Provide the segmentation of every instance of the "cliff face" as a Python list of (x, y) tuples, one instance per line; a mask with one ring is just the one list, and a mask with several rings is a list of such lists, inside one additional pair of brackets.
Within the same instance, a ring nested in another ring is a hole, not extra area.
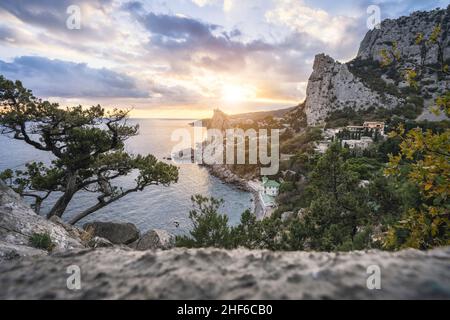
[[(401, 17), (397, 19), (388, 19), (383, 21), (380, 29), (374, 29), (368, 32), (361, 43), (357, 56), (365, 60), (369, 58), (380, 62), (380, 51), (393, 42), (397, 42), (402, 52), (402, 58), (405, 60), (412, 60), (417, 63), (421, 63), (421, 47), (415, 43), (417, 34), (423, 33), (425, 38), (429, 38), (435, 26), (440, 25), (443, 31), (442, 37), (444, 40), (444, 61), (450, 59), (450, 41), (448, 34), (450, 27), (450, 5), (447, 9), (428, 11), (430, 12), (415, 12), (407, 17)], [(430, 65), (438, 62), (437, 46), (434, 46), (425, 57), (425, 63)]]
[(85, 248), (79, 237), (78, 229), (63, 224), (58, 220), (50, 221), (38, 215), (26, 204), (22, 200), (18, 195), (8, 188), (0, 181), (0, 261), (24, 257), (40, 255), (45, 255), (48, 253), (39, 249), (32, 248), (29, 243), (30, 237), (34, 234), (48, 233), (52, 239), (54, 246), (54, 252), (59, 252), (79, 248)]
[(326, 55), (320, 54), (315, 57), (313, 72), (310, 77), (307, 88), (307, 96), (305, 109), (308, 125), (317, 125), (323, 123), (327, 116), (331, 112), (349, 107), (356, 110), (366, 109), (372, 106), (382, 106), (389, 109), (394, 108), (405, 101), (404, 99), (388, 94), (383, 94), (375, 91), (366, 86), (361, 79), (357, 77), (349, 70), (349, 65), (340, 63)]
[(209, 128), (207, 129), (217, 129), (223, 131), (229, 128), (230, 128), (230, 124), (228, 116), (225, 113), (218, 109), (215, 109), (214, 112), (213, 116), (209, 122), (207, 127)]
[[(450, 63), (450, 40), (449, 36), (450, 22), (450, 5), (447, 9), (413, 13), (412, 15), (394, 20), (386, 20), (382, 22), (380, 29), (374, 29), (368, 32), (361, 44), (357, 57), (352, 61), (342, 64), (323, 54), (316, 55), (313, 71), (308, 83), (306, 95), (305, 109), (308, 125), (321, 125), (331, 112), (348, 107), (357, 110), (366, 110), (372, 107), (377, 108), (393, 109), (399, 107), (408, 107), (410, 92), (406, 89), (407, 85), (401, 75), (403, 70), (422, 63), (429, 66), (435, 66), (439, 58), (439, 52), (443, 54), (442, 61)], [(422, 73), (419, 78), (420, 96), (425, 97), (425, 108), (437, 96), (449, 89), (450, 77), (438, 76), (435, 71)], [(437, 45), (432, 45), (426, 54), (422, 46), (414, 43), (418, 33), (423, 33), (426, 40), (430, 36), (436, 25), (441, 25), (442, 30), (441, 39), (443, 50), (439, 51)], [(398, 48), (401, 58), (399, 63), (385, 68), (380, 66), (382, 49), (392, 48), (393, 43), (397, 43)]]

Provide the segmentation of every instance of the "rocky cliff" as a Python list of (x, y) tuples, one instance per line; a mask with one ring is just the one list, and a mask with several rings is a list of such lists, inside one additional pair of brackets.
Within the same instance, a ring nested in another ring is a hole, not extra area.
[(46, 233), (50, 235), (54, 246), (53, 252), (64, 252), (68, 250), (84, 247), (80, 239), (80, 234), (78, 229), (65, 225), (59, 220), (50, 221), (38, 215), (26, 204), (22, 201), (18, 195), (8, 188), (0, 181), (0, 261), (13, 259), (15, 258), (48, 254), (43, 250), (34, 248), (30, 246), (30, 239), (33, 234), (41, 234)]
[(230, 122), (228, 117), (225, 113), (218, 109), (215, 109), (213, 115), (213, 116), (209, 121), (207, 125), (208, 130), (209, 129), (215, 129), (223, 131), (229, 128), (230, 128)]
[[(400, 48), (403, 60), (412, 60), (417, 63), (421, 63), (421, 46), (415, 43), (416, 38), (419, 33), (423, 33), (425, 38), (429, 38), (435, 26), (440, 25), (443, 31), (442, 35), (444, 60), (450, 59), (450, 40), (449, 36), (450, 26), (450, 6), (445, 9), (438, 9), (427, 12), (415, 12), (408, 16), (401, 17), (397, 19), (387, 19), (383, 21), (380, 28), (375, 28), (367, 33), (360, 45), (357, 57), (365, 60), (370, 59), (380, 61), (380, 51), (392, 43), (397, 42), (399, 48)], [(437, 46), (433, 46), (424, 59), (426, 64), (431, 65), (438, 62)]]
[[(417, 64), (423, 64), (429, 66), (436, 66), (439, 58), (446, 63), (450, 62), (450, 41), (449, 37), (450, 21), (450, 5), (447, 9), (435, 10), (428, 12), (417, 12), (407, 17), (383, 21), (379, 29), (373, 29), (367, 33), (360, 46), (357, 57), (348, 63), (339, 63), (330, 57), (323, 54), (316, 55), (312, 73), (307, 86), (305, 109), (308, 125), (322, 124), (330, 113), (336, 110), (341, 110), (347, 107), (356, 110), (362, 110), (382, 108), (390, 110), (401, 107), (407, 109), (428, 107), (434, 98), (450, 88), (450, 77), (446, 77), (430, 71), (422, 73), (419, 78), (420, 96), (425, 98), (425, 101), (415, 98), (402, 76), (402, 70), (413, 67)], [(429, 38), (434, 28), (440, 24), (442, 30), (440, 40), (441, 46), (441, 51), (438, 45), (432, 45), (425, 51), (423, 45), (418, 45), (415, 41), (418, 34), (423, 33), (425, 39)], [(396, 43), (400, 57), (400, 62), (387, 67), (381, 67), (380, 63), (382, 50), (392, 48)]]
[[(79, 231), (58, 221), (53, 222), (38, 216), (13, 192), (0, 183), (0, 299), (321, 299), (325, 298), (346, 299), (419, 298), (439, 298), (450, 299), (450, 248), (443, 248), (425, 252), (410, 250), (394, 253), (376, 251), (343, 253), (299, 252), (280, 252), (237, 250), (230, 251), (214, 249), (182, 249), (137, 251), (121, 245), (105, 248), (85, 248), (79, 239)], [(50, 253), (31, 247), (28, 240), (32, 232), (48, 232), (57, 247)], [(368, 268), (373, 265), (380, 267), (381, 290), (367, 289)], [(80, 290), (68, 289), (67, 282), (74, 266), (80, 269)]]
[(375, 91), (369, 87), (359, 78), (350, 71), (348, 65), (339, 63), (327, 55), (320, 54), (315, 57), (313, 68), (313, 72), (310, 77), (307, 88), (307, 96), (305, 109), (308, 125), (317, 125), (323, 123), (328, 114), (336, 110), (340, 110), (348, 107), (356, 110), (367, 109), (372, 106), (376, 107), (381, 106), (389, 109), (398, 107), (400, 104), (404, 103), (404, 99), (393, 95)]

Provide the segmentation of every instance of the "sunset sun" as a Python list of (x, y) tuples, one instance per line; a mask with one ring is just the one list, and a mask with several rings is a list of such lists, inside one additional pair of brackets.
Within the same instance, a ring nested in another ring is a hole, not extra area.
[(222, 89), (222, 100), (225, 102), (236, 104), (237, 103), (244, 102), (250, 100), (255, 99), (256, 95), (255, 88), (251, 86), (231, 85), (224, 85)]

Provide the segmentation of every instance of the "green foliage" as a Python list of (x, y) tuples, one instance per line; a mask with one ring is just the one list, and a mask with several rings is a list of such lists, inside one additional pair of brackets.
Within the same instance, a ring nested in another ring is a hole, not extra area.
[[(419, 127), (406, 130), (404, 125), (399, 125), (396, 132), (391, 132), (390, 136), (401, 140), (399, 153), (389, 155), (389, 162), (384, 174), (396, 178), (400, 181), (406, 181), (418, 188), (419, 202), (417, 206), (409, 208), (405, 208), (401, 220), (390, 226), (384, 242), (385, 247), (389, 249), (398, 249), (411, 247), (421, 249), (428, 249), (437, 246), (450, 244), (449, 219), (450, 204), (449, 200), (450, 192), (450, 130), (447, 128), (438, 132), (431, 129), (424, 130)], [(448, 65), (443, 62), (442, 26), (437, 24), (427, 40), (422, 33), (416, 37), (416, 44), (422, 45), (422, 63), (415, 65), (415, 69), (406, 70), (405, 78), (412, 87), (418, 87), (416, 79), (419, 74), (431, 71), (437, 73), (438, 77), (450, 75)], [(442, 112), (448, 115), (450, 94), (448, 91), (436, 99), (435, 114)], [(433, 46), (437, 48), (437, 54), (438, 66), (425, 65), (424, 58)]]
[(284, 117), (284, 122), (290, 125), (291, 129), (292, 129), (296, 132), (298, 132), (302, 129), (307, 127), (307, 119), (305, 111), (305, 103), (302, 103), (294, 108), (293, 110), (287, 113)]
[(401, 125), (397, 134), (391, 133), (401, 138), (400, 151), (398, 155), (391, 155), (389, 165), (384, 172), (388, 175), (396, 176), (402, 179), (406, 179), (418, 187), (421, 201), (419, 206), (406, 210), (402, 219), (390, 229), (385, 244), (387, 248), (392, 249), (411, 247), (422, 249), (427, 249), (436, 246), (450, 244), (449, 221), (450, 199), (450, 129), (438, 134), (434, 133), (430, 130), (423, 132), (420, 128), (412, 129), (406, 133)]
[[(127, 139), (138, 134), (138, 125), (127, 125), (128, 110), (115, 110), (107, 111), (98, 105), (87, 108), (80, 106), (69, 108), (61, 108), (58, 104), (44, 101), (33, 96), (32, 92), (23, 87), (20, 81), (9, 81), (0, 75), (0, 133), (24, 142), (39, 150), (51, 153), (53, 159), (49, 165), (39, 162), (29, 162), (24, 169), (14, 171), (8, 170), (0, 174), (0, 178), (23, 196), (35, 199), (33, 206), (39, 212), (43, 201), (47, 200), (50, 194), (58, 192), (62, 194), (47, 214), (48, 218), (54, 215), (61, 217), (75, 194), (82, 190), (98, 194), (98, 203), (77, 215), (71, 222), (75, 223), (86, 216), (133, 192), (141, 191), (149, 185), (168, 185), (178, 180), (178, 169), (174, 166), (159, 161), (152, 155), (143, 156), (130, 154), (124, 151), (124, 144)], [(135, 185), (127, 190), (115, 183), (118, 178), (132, 173), (136, 173)]]
[(232, 227), (228, 225), (228, 216), (218, 213), (223, 201), (212, 198), (205, 197), (198, 195), (191, 198), (194, 204), (194, 209), (190, 212), (189, 216), (192, 222), (192, 228), (188, 235), (181, 236), (177, 236), (176, 241), (176, 246), (181, 247), (193, 248), (206, 247), (213, 247), (231, 249), (241, 247), (245, 247), (251, 249), (266, 249), (275, 250), (279, 248), (277, 239), (277, 235), (280, 229), (280, 219), (267, 218), (262, 221), (257, 221), (255, 215), (249, 211), (245, 211), (241, 216), (240, 224), (236, 226)]
[(383, 98), (387, 94), (397, 97), (402, 97), (402, 94), (399, 90), (394, 84), (390, 84), (385, 81), (381, 78), (383, 74), (383, 70), (379, 66), (378, 62), (371, 60), (362, 60), (361, 58), (357, 58), (349, 63), (349, 71), (362, 80), (363, 83), (369, 88), (379, 93)]
[(194, 204), (194, 209), (189, 212), (189, 217), (192, 222), (192, 229), (190, 232), (189, 236), (180, 236), (176, 238), (176, 246), (193, 248), (204, 247), (232, 248), (230, 227), (228, 225), (228, 216), (217, 213), (223, 202), (223, 200), (216, 200), (218, 199), (204, 197), (200, 195), (194, 195), (191, 200)]
[(366, 189), (359, 187), (360, 176), (358, 172), (352, 170), (355, 166), (346, 162), (347, 155), (347, 151), (335, 143), (331, 145), (323, 157), (318, 162), (310, 177), (309, 187), (313, 191), (309, 193), (314, 195), (309, 206), (308, 211), (304, 218), (304, 224), (307, 231), (308, 239), (310, 248), (316, 250), (335, 250), (344, 243), (348, 241), (353, 241), (358, 232), (358, 228), (367, 223), (369, 210), (366, 204)]
[(326, 128), (335, 128), (344, 127), (350, 125), (362, 125), (364, 121), (381, 121), (388, 122), (394, 117), (406, 119), (415, 119), (422, 113), (424, 105), (423, 98), (413, 94), (408, 96), (405, 95), (406, 103), (393, 109), (389, 109), (381, 107), (372, 106), (365, 110), (356, 110), (350, 107), (346, 107), (342, 109), (331, 112), (326, 119)]
[(289, 154), (298, 152), (305, 151), (312, 148), (312, 142), (318, 141), (322, 139), (322, 132), (320, 128), (313, 128), (309, 127), (304, 131), (298, 134), (292, 138), (282, 142), (280, 148), (280, 152)]
[(35, 248), (42, 249), (48, 251), (52, 251), (54, 247), (54, 245), (49, 234), (50, 233), (33, 233), (30, 238), (29, 241), (30, 245)]
[(296, 186), (294, 182), (290, 181), (285, 181), (280, 185), (279, 192), (283, 193), (288, 192), (294, 191), (296, 188)]

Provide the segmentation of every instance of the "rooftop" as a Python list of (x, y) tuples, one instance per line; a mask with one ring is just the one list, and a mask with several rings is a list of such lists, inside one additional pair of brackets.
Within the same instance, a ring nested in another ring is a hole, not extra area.
[(263, 186), (266, 187), (273, 187), (277, 188), (281, 185), (277, 181), (271, 180), (266, 177), (263, 177), (262, 182), (263, 182)]

